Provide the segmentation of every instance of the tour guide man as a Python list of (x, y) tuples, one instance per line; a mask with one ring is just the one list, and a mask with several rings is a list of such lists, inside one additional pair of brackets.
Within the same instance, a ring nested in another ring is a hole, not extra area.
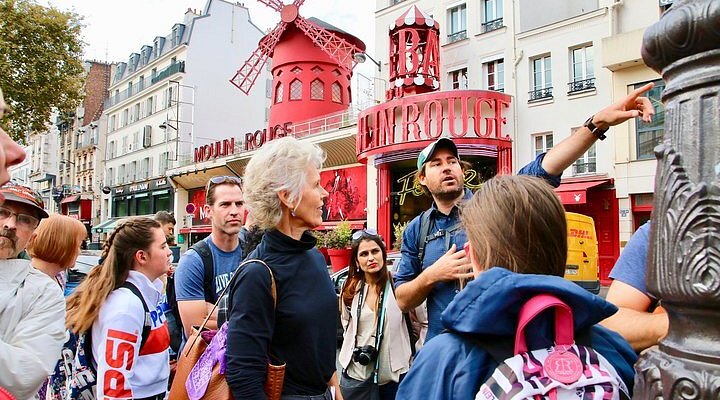
[[(461, 287), (459, 282), (469, 279), (473, 276), (469, 259), (463, 249), (467, 234), (459, 227), (458, 203), (473, 196), (471, 192), (464, 188), (464, 173), (455, 144), (449, 138), (441, 138), (426, 147), (418, 156), (416, 177), (425, 191), (430, 193), (433, 199), (431, 208), (413, 219), (404, 231), (402, 243), (400, 264), (394, 277), (398, 304), (404, 312), (408, 312), (427, 299), (428, 329), (426, 341), (442, 332), (441, 314)], [(650, 122), (655, 109), (647, 98), (638, 96), (652, 88), (654, 84), (650, 83), (630, 93), (627, 97), (589, 117), (582, 127), (569, 137), (521, 169), (519, 173), (541, 177), (555, 187), (559, 186), (561, 174), (581, 156), (599, 139), (603, 139), (608, 128), (635, 117), (642, 117), (643, 121)]]

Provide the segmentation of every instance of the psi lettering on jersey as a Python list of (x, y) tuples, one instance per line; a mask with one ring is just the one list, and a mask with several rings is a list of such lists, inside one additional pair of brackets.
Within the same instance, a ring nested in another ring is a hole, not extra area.
[(103, 379), (104, 383), (103, 390), (105, 400), (118, 399), (133, 398), (132, 389), (127, 385), (126, 374), (132, 370), (135, 354), (135, 346), (139, 344), (139, 336), (134, 334), (113, 329), (108, 329), (105, 350), (105, 362), (109, 368), (104, 373)]

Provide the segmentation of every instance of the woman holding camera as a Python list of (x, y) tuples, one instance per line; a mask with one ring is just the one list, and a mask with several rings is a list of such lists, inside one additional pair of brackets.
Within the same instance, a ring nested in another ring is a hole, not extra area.
[(339, 359), (343, 372), (340, 383), (341, 392), (346, 400), (363, 399), (394, 399), (401, 379), (408, 370), (412, 354), (409, 334), (407, 326), (394, 294), (392, 280), (386, 265), (387, 255), (386, 247), (381, 237), (373, 229), (354, 232), (352, 244), (352, 253), (347, 280), (342, 289), (340, 303), (342, 322), (345, 333)]

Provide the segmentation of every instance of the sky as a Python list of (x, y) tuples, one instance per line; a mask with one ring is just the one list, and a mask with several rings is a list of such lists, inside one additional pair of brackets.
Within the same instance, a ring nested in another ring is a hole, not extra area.
[[(183, 21), (185, 11), (190, 8), (200, 11), (205, 9), (207, 0), (121, 0), (117, 1), (99, 0), (39, 0), (40, 4), (53, 6), (59, 9), (73, 11), (83, 17), (83, 40), (86, 44), (84, 53), (85, 59), (112, 62), (126, 61), (132, 52), (139, 53), (142, 46), (151, 43), (156, 36), (166, 36), (171, 30), (174, 24)], [(316, 17), (360, 38), (366, 45), (368, 53), (376, 59), (374, 51), (374, 11), (375, 1), (367, 0), (308, 0), (300, 7), (300, 14), (306, 18)], [(256, 0), (241, 0), (249, 9), (252, 22), (261, 29), (265, 31), (273, 28), (280, 20), (278, 13)], [(372, 62), (368, 61), (355, 68), (355, 77), (352, 88), (370, 95), (367, 82), (357, 78), (358, 75), (372, 76), (375, 70)], [(291, 0), (284, 0), (286, 4)]]
[[(86, 43), (85, 58), (103, 61), (125, 61), (131, 53), (138, 52), (143, 44), (151, 44), (155, 36), (168, 34), (175, 23), (182, 22), (186, 9), (191, 8), (199, 11), (204, 10), (207, 0), (125, 0), (114, 2), (106, 0), (42, 0), (41, 4), (53, 6), (62, 10), (69, 10), (83, 16), (83, 39)], [(358, 37), (366, 43), (369, 53), (374, 45), (373, 13), (374, 2), (366, 0), (359, 1), (343, 0), (308, 0), (299, 8), (302, 16), (319, 18), (336, 26)], [(264, 30), (272, 28), (279, 22), (279, 14), (257, 0), (242, 0), (244, 4), (249, 8), (251, 19), (255, 25)]]

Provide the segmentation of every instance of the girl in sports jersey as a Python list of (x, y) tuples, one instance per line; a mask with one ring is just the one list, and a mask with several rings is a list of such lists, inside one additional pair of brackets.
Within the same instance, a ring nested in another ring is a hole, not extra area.
[(67, 303), (67, 325), (74, 333), (84, 332), (90, 336), (92, 364), (96, 366), (97, 374), (96, 399), (164, 399), (167, 389), (169, 373), (169, 334), (160, 302), (163, 287), (160, 278), (169, 268), (172, 254), (166, 242), (166, 237), (158, 222), (144, 217), (132, 217), (118, 224), (106, 243), (102, 256), (103, 263), (92, 270)]

